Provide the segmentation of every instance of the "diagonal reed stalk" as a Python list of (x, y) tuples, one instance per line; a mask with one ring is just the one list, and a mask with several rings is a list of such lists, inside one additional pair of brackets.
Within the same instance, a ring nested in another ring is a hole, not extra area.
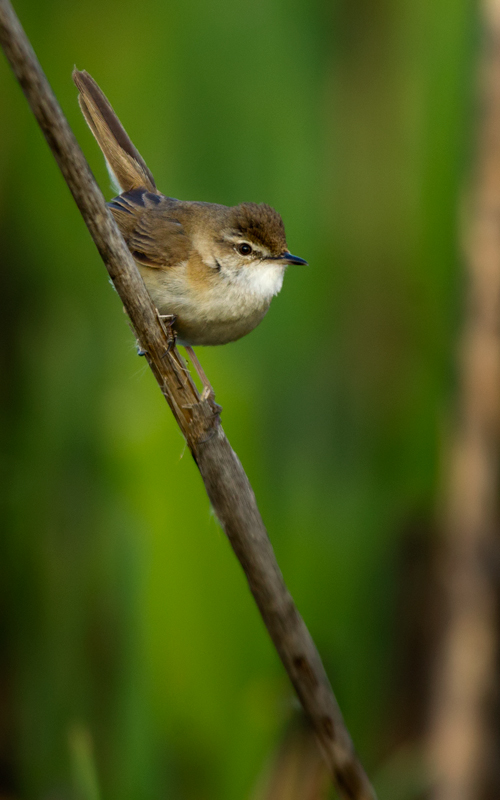
[(0, 0), (0, 42), (69, 187), (131, 321), (140, 346), (185, 438), (201, 474), (210, 501), (244, 571), (254, 598), (273, 642), (315, 732), (317, 740), (332, 779), (341, 797), (347, 800), (374, 800), (375, 794), (357, 756), (314, 642), (285, 585), (248, 479), (221, 426), (216, 405), (209, 399), (201, 398), (154, 307), (135, 263), (110, 213), (80, 148), (64, 116), (9, 0)]

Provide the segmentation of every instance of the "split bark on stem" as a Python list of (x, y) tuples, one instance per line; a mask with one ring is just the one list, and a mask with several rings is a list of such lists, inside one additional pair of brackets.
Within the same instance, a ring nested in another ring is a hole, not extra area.
[(111, 215), (75, 138), (55, 98), (33, 50), (8, 0), (0, 0), (0, 42), (61, 170), (128, 314), (140, 346), (185, 438), (200, 472), (213, 508), (243, 568), (251, 590), (272, 640), (314, 729), (318, 743), (332, 778), (342, 798), (349, 800), (373, 800), (375, 795), (355, 751), (315, 645), (285, 585), (247, 477), (223, 430), (214, 404), (201, 398), (168, 334), (160, 321), (134, 261)]

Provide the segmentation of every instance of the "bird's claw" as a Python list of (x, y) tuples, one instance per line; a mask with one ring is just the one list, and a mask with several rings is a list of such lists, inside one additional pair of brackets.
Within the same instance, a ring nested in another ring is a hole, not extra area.
[(172, 314), (162, 315), (158, 313), (158, 317), (167, 335), (168, 339), (167, 353), (170, 353), (176, 343), (176, 333), (173, 327), (176, 321), (176, 315)]
[(212, 388), (205, 386), (202, 391), (200, 398), (200, 402), (208, 402), (214, 416), (219, 416), (223, 410), (221, 406), (215, 401), (215, 394)]

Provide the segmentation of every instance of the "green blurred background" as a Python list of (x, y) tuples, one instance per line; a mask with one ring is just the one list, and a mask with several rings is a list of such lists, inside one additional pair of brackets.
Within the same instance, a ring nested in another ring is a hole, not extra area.
[[(166, 195), (224, 203), (267, 201), (283, 214), (291, 251), (309, 260), (309, 268), (289, 267), (282, 293), (259, 328), (239, 343), (197, 352), (223, 406), (223, 425), (252, 482), (285, 578), (320, 650), (358, 750), (371, 775), (390, 784), (393, 798), (413, 797), (399, 773), (400, 756), (418, 735), (419, 713), (410, 707), (422, 679), (412, 632), (415, 600), (426, 595), (426, 571), (414, 574), (433, 535), (454, 381), (454, 353), (461, 303), (461, 268), (457, 232), (458, 207), (472, 141), (476, 25), (474, 5), (464, 0), (333, 0), (218, 0), (79, 0), (16, 0), (15, 7), (107, 199), (113, 195), (100, 152), (80, 114), (70, 73), (75, 64), (98, 80)], [(144, 360), (137, 358), (131, 332), (82, 220), (4, 57), (0, 58), (0, 321), (2, 348), (3, 521), (0, 549), (0, 787), (1, 797), (92, 800), (105, 799), (237, 800), (249, 797), (294, 708), (292, 694), (237, 563), (212, 513), (194, 464)]]

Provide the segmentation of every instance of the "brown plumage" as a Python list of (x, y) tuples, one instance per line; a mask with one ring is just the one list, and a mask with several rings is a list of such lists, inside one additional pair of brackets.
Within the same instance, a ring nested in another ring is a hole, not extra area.
[(143, 187), (151, 191), (156, 192), (155, 181), (147, 166), (125, 131), (111, 105), (98, 85), (86, 71), (79, 71), (75, 69), (73, 73), (73, 79), (80, 93), (78, 98), (81, 110), (120, 186), (123, 192), (136, 188)]
[(243, 203), (231, 209), (231, 223), (238, 232), (243, 236), (258, 244), (262, 244), (267, 247), (272, 254), (278, 256), (287, 248), (284, 224), (280, 215), (270, 206), (264, 203), (260, 204), (250, 203)]
[(273, 295), (280, 290), (286, 265), (307, 263), (288, 252), (283, 222), (279, 214), (267, 204), (245, 203), (232, 207), (209, 203), (180, 201), (161, 194), (148, 167), (128, 136), (104, 94), (89, 74), (75, 70), (72, 76), (79, 91), (79, 103), (86, 120), (104, 155), (110, 171), (122, 192), (108, 205), (138, 265), (147, 287), (160, 313), (176, 315), (175, 327), (181, 343), (187, 346), (223, 344), (239, 338), (253, 329), (267, 312)]

